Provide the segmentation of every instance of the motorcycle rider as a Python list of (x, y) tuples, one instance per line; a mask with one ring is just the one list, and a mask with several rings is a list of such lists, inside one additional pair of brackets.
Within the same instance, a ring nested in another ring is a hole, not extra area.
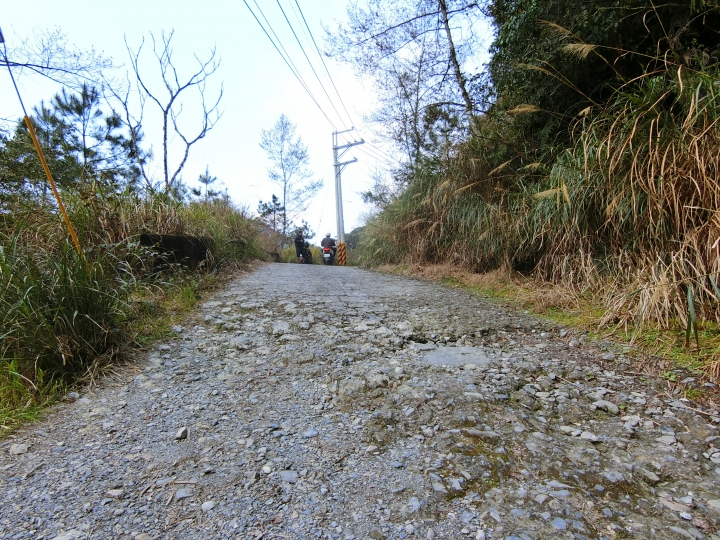
[(322, 248), (326, 247), (330, 247), (332, 249), (333, 255), (333, 259), (335, 258), (337, 249), (336, 245), (336, 241), (332, 238), (330, 233), (327, 233), (325, 237), (321, 242), (321, 246)]
[(300, 229), (298, 229), (294, 238), (294, 243), (296, 251), (297, 263), (301, 263), (300, 262), (301, 257), (305, 255), (304, 254), (306, 248), (305, 245), (305, 240), (303, 236), (303, 231)]

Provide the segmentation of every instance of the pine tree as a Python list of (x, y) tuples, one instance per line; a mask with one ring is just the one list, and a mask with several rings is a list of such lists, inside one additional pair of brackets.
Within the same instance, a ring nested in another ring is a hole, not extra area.
[[(198, 182), (205, 186), (204, 202), (208, 203), (210, 199), (217, 197), (222, 192), (218, 191), (212, 190), (208, 187), (215, 183), (219, 178), (210, 175), (208, 166), (206, 166), (206, 171), (198, 176)], [(191, 188), (191, 192), (198, 197), (202, 197), (202, 188)]]

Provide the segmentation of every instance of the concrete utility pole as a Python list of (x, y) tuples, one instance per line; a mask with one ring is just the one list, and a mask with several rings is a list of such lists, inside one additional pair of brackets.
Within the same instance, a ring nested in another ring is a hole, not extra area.
[(339, 145), (338, 135), (347, 132), (354, 131), (354, 127), (346, 131), (333, 132), (333, 149), (335, 178), (336, 198), (336, 213), (338, 236), (338, 248), (337, 257), (338, 265), (345, 266), (347, 261), (347, 255), (345, 241), (344, 221), (342, 199), (341, 173), (347, 165), (358, 161), (356, 157), (349, 161), (341, 162), (339, 160), (350, 148), (357, 145), (364, 144), (364, 140), (354, 141), (343, 145)]

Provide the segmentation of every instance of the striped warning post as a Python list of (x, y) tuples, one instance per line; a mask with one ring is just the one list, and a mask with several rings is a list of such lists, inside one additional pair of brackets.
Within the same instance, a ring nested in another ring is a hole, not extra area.
[(339, 242), (337, 248), (337, 265), (341, 266), (345, 266), (347, 263), (347, 251), (345, 242)]

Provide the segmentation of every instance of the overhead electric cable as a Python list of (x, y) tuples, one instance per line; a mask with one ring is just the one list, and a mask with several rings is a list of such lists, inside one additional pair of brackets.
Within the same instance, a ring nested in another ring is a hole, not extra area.
[(270, 41), (288, 67), (304, 88), (308, 91), (307, 85), (297, 69), (289, 55), (280, 41), (277, 35), (272, 28), (264, 14), (257, 4), (256, 5), (271, 31), (277, 40), (277, 44), (275, 41), (269, 34), (265, 27), (258, 18), (249, 5), (246, 0), (244, 0), (246, 6), (254, 17), (256, 21)]
[[(364, 142), (369, 148), (374, 149), (375, 153), (385, 156), (386, 160), (396, 163), (402, 163), (397, 158), (390, 154), (385, 151), (378, 146), (367, 141)], [(352, 140), (347, 133), (339, 134), (339, 136), (346, 140), (346, 142), (352, 142)], [(357, 128), (353, 128), (358, 134), (363, 139), (363, 133)]]
[(397, 158), (389, 154), (377, 146), (366, 142), (368, 149), (369, 149), (379, 156), (383, 156), (384, 160), (394, 163), (402, 163)]
[(365, 149), (359, 148), (358, 150), (364, 153), (376, 161), (384, 163), (387, 167), (396, 167), (400, 162), (398, 161), (392, 162), (385, 158), (377, 154), (374, 154), (369, 151)]
[(321, 52), (318, 46), (311, 30), (309, 26), (302, 10), (297, 0), (294, 1), (297, 6), (304, 23), (308, 31), (312, 41), (328, 76), (335, 91), (346, 114), (347, 115), (351, 125), (354, 125), (352, 118), (346, 106), (331, 75)]
[[(253, 16), (263, 31), (285, 62), (293, 74), (298, 80), (320, 111), (332, 127), (337, 131), (338, 129), (327, 115), (303, 80), (299, 73), (296, 73), (291, 64), (291, 59), (285, 57), (278, 46), (258, 18), (249, 5), (247, 0), (243, 0), (246, 6)], [(274, 35), (277, 37), (272, 27), (259, 6), (255, 1), (256, 6), (267, 23)], [(280, 45), (282, 47), (281, 42)]]
[[(393, 156), (391, 156), (375, 145), (366, 141), (365, 142), (365, 147), (359, 149), (372, 157), (377, 160), (383, 161), (389, 165), (394, 166), (403, 163)], [(358, 130), (358, 134), (360, 134)]]
[[(246, 6), (273, 46), (306, 92), (335, 131), (340, 131), (329, 117), (317, 99), (300, 73), (300, 71), (293, 61), (273, 27), (256, 0), (252, 0), (267, 26), (266, 28), (246, 0), (243, 0)], [(401, 162), (374, 145), (368, 143), (369, 149), (359, 149), (373, 159), (384, 163), (388, 166), (395, 166)], [(290, 28), (321, 86), (341, 122), (345, 126), (344, 122), (313, 66), (284, 10), (277, 0), (278, 4)], [(348, 111), (325, 62), (299, 5), (296, 0), (296, 4), (318, 53), (334, 88), (347, 115), (352, 123), (352, 118)], [(350, 142), (352, 142), (347, 133), (341, 135)]]
[(303, 34), (306, 44), (311, 42), (311, 37), (308, 33), (307, 28), (304, 24), (297, 9), (293, 5), (290, 1), (289, 6), (293, 13), (295, 20), (298, 24)]
[[(355, 125), (352, 115), (349, 112), (336, 85), (317, 43), (301, 8), (299, 4), (298, 0), (294, 0), (312, 41), (316, 51), (319, 57), (342, 106), (349, 120), (351, 125)], [(397, 160), (377, 147), (375, 147), (378, 151), (393, 161), (397, 161)], [(365, 141), (369, 146), (373, 146), (373, 145)]]
[[(400, 160), (384, 151), (376, 145), (365, 141), (365, 147), (358, 149), (376, 160), (382, 161), (391, 166), (396, 166), (402, 164)], [(350, 143), (353, 141), (347, 133), (339, 133), (338, 136), (343, 138), (346, 142)], [(362, 133), (355, 128), (352, 129), (362, 137)]]
[(301, 42), (295, 30), (285, 12), (279, 0), (276, 1), (288, 25), (310, 66), (322, 89), (344, 128), (347, 129), (347, 127), (328, 92), (314, 67)]
[(41, 164), (43, 168), (70, 236), (80, 259), (84, 264), (85, 268), (89, 274), (91, 269), (66, 209), (44, 155), (31, 120), (28, 115), (18, 87), (11, 69), (11, 64), (8, 57), (7, 48), (2, 31), (0, 29), (0, 44), (2, 44), (2, 58), (6, 66), (24, 115), (24, 120), (29, 134), (31, 138)]
[(394, 166), (395, 162), (387, 159), (376, 152), (369, 148), (358, 148), (358, 150), (362, 152), (371, 157), (377, 161), (381, 161), (390, 166)]
[(255, 0), (254, 1), (255, 5), (275, 38), (275, 40), (272, 39), (249, 5), (245, 2), (246, 5), (253, 15), (256, 20), (281, 56), (293, 73), (300, 81), (304, 88), (308, 91), (308, 87), (301, 75), (299, 70), (292, 60), (289, 54), (283, 45), (279, 37), (275, 31), (262, 10)]

